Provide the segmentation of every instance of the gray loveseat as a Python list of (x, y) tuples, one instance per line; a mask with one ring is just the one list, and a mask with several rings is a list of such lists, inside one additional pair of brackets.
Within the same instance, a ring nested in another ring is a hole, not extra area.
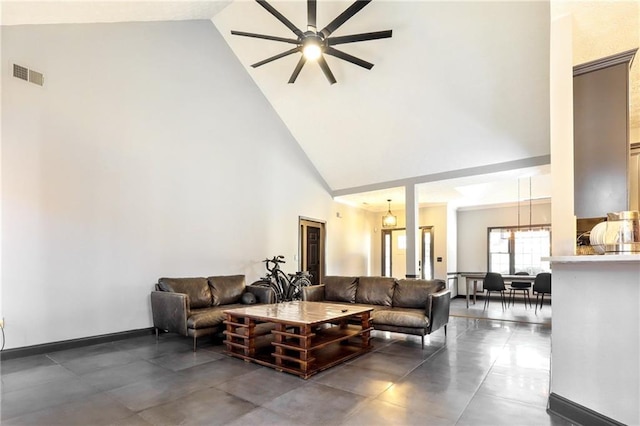
[(423, 349), (425, 335), (430, 334), (443, 326), (446, 337), (446, 329), (449, 317), (450, 297), (450, 290), (446, 289), (446, 283), (441, 280), (396, 279), (384, 277), (360, 277), (326, 276), (322, 285), (303, 287), (303, 300), (310, 301), (324, 301), (333, 303), (365, 305), (373, 308), (372, 317), (372, 325), (374, 329), (421, 336)]
[[(272, 290), (264, 287), (246, 286), (244, 274), (231, 276), (218, 276), (190, 278), (160, 278), (151, 294), (151, 302), (153, 321), (157, 338), (159, 331), (178, 333), (193, 338), (193, 350), (195, 351), (198, 337), (220, 333), (224, 328), (223, 322), (225, 318), (224, 310), (242, 307), (246, 303), (275, 303), (275, 298)], [(255, 297), (243, 296), (248, 292)]]

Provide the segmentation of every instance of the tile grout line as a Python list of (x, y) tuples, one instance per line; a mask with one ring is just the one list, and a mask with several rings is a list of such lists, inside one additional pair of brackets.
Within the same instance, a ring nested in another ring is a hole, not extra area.
[[(398, 378), (396, 382), (390, 385), (376, 395), (366, 397), (365, 401), (372, 401), (376, 399), (381, 395), (387, 391), (392, 387), (409, 375), (418, 368), (426, 363), (430, 359), (448, 347), (446, 338), (444, 344), (436, 351), (423, 360), (417, 365), (402, 376)], [(455, 335), (456, 340), (460, 336), (466, 332), (469, 328), (467, 320), (467, 325), (465, 329)], [(352, 417), (358, 413), (356, 411), (345, 418), (341, 423), (343, 424)], [(393, 405), (397, 407), (406, 408), (397, 404), (387, 401), (382, 401), (388, 404)], [(377, 371), (376, 369), (371, 371)]]
[[(482, 380), (475, 390), (472, 396), (467, 404), (454, 424), (456, 425), (458, 424), (466, 411), (469, 407), (475, 397), (477, 396), (478, 392), (484, 383), (485, 383), (486, 379), (491, 372), (493, 368), (499, 357), (499, 355), (491, 364), (491, 365), (484, 376)], [(510, 333), (509, 337), (508, 337), (500, 350), (502, 352), (515, 333), (515, 327)], [(476, 319), (476, 321), (496, 321), (489, 319)]]

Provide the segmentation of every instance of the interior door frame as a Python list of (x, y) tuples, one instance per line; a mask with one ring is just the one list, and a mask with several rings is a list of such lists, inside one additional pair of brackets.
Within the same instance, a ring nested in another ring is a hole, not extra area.
[(320, 228), (320, 248), (319, 252), (320, 260), (320, 275), (317, 282), (322, 283), (323, 279), (326, 274), (326, 221), (316, 219), (302, 216), (299, 216), (298, 233), (298, 270), (303, 271), (307, 269), (306, 256), (306, 228), (309, 226)]

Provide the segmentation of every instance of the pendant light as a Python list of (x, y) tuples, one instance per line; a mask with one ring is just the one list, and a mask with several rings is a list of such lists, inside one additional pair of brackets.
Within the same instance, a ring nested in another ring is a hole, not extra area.
[(529, 231), (532, 231), (532, 189), (531, 191), (532, 185), (532, 180), (530, 175), (529, 180)]
[(517, 229), (519, 232), (520, 224), (520, 178), (518, 178), (518, 189), (517, 194), (518, 200), (517, 213), (518, 211), (517, 222)]
[[(520, 186), (520, 178), (518, 178), (518, 193), (517, 216), (517, 227), (515, 231), (512, 236), (515, 240), (515, 234), (521, 232), (521, 209)], [(529, 207), (529, 222), (528, 229), (526, 229), (527, 233), (532, 232), (533, 228), (532, 227), (532, 179), (533, 178), (529, 177), (529, 197), (528, 201)]]
[(388, 211), (382, 218), (382, 227), (385, 228), (392, 228), (396, 226), (397, 224), (397, 217), (393, 215), (390, 209), (390, 205), (391, 199), (388, 199)]
[(521, 209), (520, 188), (520, 178), (518, 178), (517, 183), (517, 226), (515, 230), (510, 230), (509, 234), (508, 239), (515, 241), (516, 235), (520, 230), (521, 219)]
[[(529, 197), (528, 201), (529, 205), (529, 225), (528, 230), (531, 231), (532, 229), (532, 180), (529, 176)], [(517, 225), (518, 231), (521, 225), (520, 216), (521, 202), (520, 195), (520, 178), (518, 178), (518, 202), (517, 209), (518, 213), (517, 220)]]

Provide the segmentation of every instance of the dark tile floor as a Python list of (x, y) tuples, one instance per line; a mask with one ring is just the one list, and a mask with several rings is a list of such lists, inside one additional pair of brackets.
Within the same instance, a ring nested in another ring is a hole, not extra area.
[(225, 356), (221, 344), (202, 340), (196, 353), (191, 351), (191, 340), (175, 335), (148, 336), (35, 356), (2, 361), (1, 419), (2, 425), (173, 425), (177, 424), (230, 425), (567, 425), (565, 421), (547, 413), (545, 409), (549, 385), (550, 329), (544, 325), (452, 317), (446, 340), (441, 330), (426, 338), (424, 351), (417, 337), (374, 331), (374, 351), (317, 375), (308, 380)]
[[(521, 322), (551, 326), (552, 307), (549, 294), (545, 298), (542, 308), (535, 309), (535, 305), (531, 307), (524, 303), (524, 298), (519, 295), (515, 297), (514, 303), (509, 305), (503, 309), (499, 296), (493, 293), (487, 308), (484, 307), (485, 300), (484, 295), (478, 295), (476, 303), (473, 303), (473, 298), (471, 298), (469, 308), (466, 307), (466, 300), (462, 297), (452, 299), (451, 304), (450, 314), (454, 316), (462, 317), (488, 319)], [(535, 296), (531, 298), (531, 302), (535, 304), (536, 300)]]

